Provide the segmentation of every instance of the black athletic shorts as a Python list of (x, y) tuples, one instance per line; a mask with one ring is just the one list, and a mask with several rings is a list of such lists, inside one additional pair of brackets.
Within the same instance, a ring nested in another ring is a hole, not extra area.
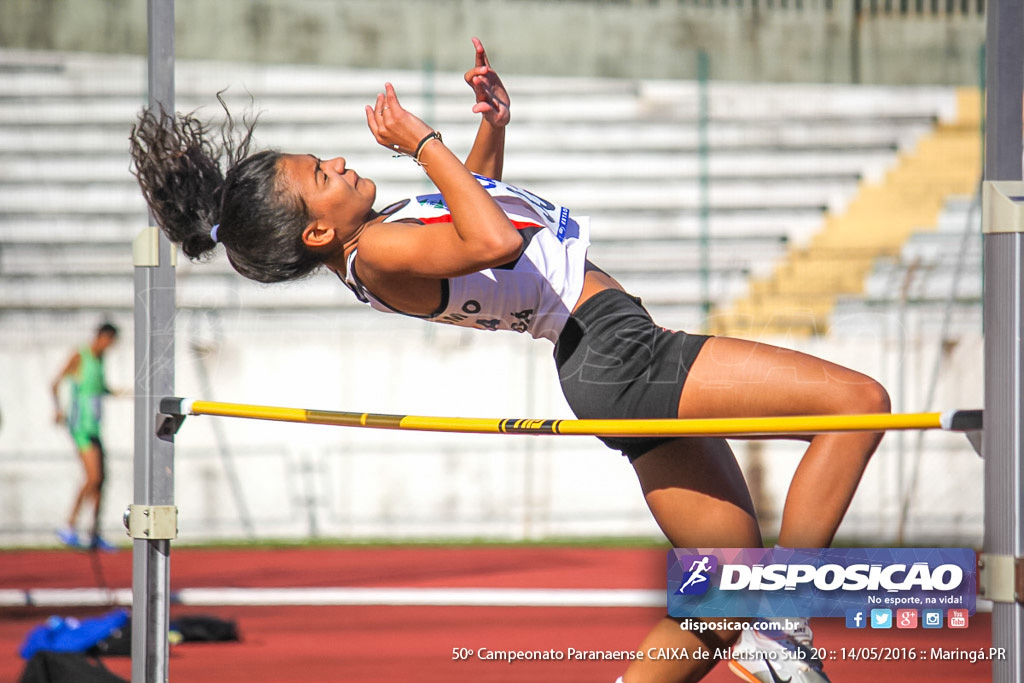
[[(598, 293), (583, 303), (569, 319), (555, 346), (554, 355), (563, 393), (575, 415), (581, 419), (609, 419), (632, 418), (657, 419), (677, 417), (680, 395), (689, 370), (703, 345), (709, 337), (668, 330), (655, 324), (639, 299), (619, 290), (609, 289)], [(632, 461), (673, 437), (599, 437), (607, 446), (620, 451)]]

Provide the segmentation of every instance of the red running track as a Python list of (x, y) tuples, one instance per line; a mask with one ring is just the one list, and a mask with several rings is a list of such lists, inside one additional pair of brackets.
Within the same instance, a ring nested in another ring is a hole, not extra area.
[[(612, 683), (625, 667), (620, 661), (575, 661), (508, 662), (484, 660), (475, 655), (464, 661), (453, 661), (453, 649), (592, 651), (633, 650), (664, 610), (647, 608), (321, 607), (172, 607), (172, 618), (186, 614), (208, 614), (237, 620), (243, 640), (238, 643), (188, 643), (171, 648), (170, 679), (177, 682), (214, 681), (221, 683), (415, 682), (426, 683), (481, 682)], [(172, 590), (190, 587), (424, 587), (621, 588), (664, 589), (665, 555), (661, 550), (524, 547), (387, 548), (177, 549), (172, 550)], [(862, 661), (837, 654), (825, 667), (834, 683), (887, 682), (967, 682), (991, 680), (991, 663), (933, 659), (931, 648), (965, 652), (990, 646), (991, 617), (979, 613), (966, 630), (847, 630), (841, 619), (815, 619), (815, 646), (839, 652), (844, 648), (909, 648), (926, 654), (913, 661)], [(0, 589), (95, 587), (130, 588), (131, 554), (98, 555), (56, 550), (0, 552)], [(107, 609), (0, 608), (0, 683), (16, 682), (25, 664), (16, 653), (26, 633), (52, 613), (81, 616), (102, 613)], [(104, 660), (113, 672), (130, 679), (130, 660), (112, 657)], [(738, 682), (723, 664), (704, 679), (710, 683)]]

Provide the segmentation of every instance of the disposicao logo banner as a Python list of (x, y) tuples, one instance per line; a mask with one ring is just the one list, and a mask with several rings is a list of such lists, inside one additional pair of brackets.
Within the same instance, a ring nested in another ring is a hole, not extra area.
[(916, 608), (967, 609), (972, 616), (975, 611), (977, 568), (975, 550), (964, 548), (743, 549), (739, 548), (703, 549), (672, 549), (668, 554), (667, 591), (669, 615), (677, 617), (844, 617), (849, 609), (898, 608)]

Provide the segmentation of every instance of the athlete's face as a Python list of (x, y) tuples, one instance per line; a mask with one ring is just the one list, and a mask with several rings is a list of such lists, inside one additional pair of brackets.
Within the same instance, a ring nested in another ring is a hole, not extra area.
[(115, 334), (107, 332), (102, 332), (97, 334), (94, 345), (94, 353), (101, 354), (107, 349), (115, 343), (117, 338)]
[(363, 223), (370, 212), (376, 195), (376, 187), (373, 181), (359, 176), (355, 171), (346, 167), (346, 160), (340, 156), (329, 160), (322, 160), (312, 155), (284, 154), (279, 163), (280, 179), (303, 199), (314, 219), (322, 226), (336, 230), (342, 238), (350, 234)]

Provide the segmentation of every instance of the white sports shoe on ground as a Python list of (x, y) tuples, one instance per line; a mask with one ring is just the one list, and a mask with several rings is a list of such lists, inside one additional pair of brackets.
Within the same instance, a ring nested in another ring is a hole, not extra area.
[(810, 647), (813, 636), (804, 619), (801, 624), (792, 631), (770, 631), (744, 630), (733, 648), (729, 669), (740, 678), (749, 683), (829, 683), (821, 661), (815, 657)]

